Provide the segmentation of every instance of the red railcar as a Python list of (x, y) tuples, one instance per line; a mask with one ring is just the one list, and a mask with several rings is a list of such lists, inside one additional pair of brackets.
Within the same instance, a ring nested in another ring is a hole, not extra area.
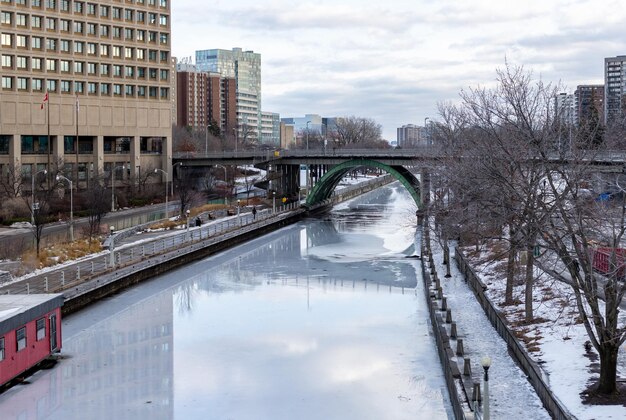
[[(624, 279), (626, 274), (626, 249), (622, 248), (597, 247), (592, 248), (593, 264), (593, 268), (601, 274), (609, 276), (614, 276), (620, 279)], [(610, 263), (614, 253), (614, 264)]]
[(45, 294), (41, 295), (0, 295), (0, 386), (5, 384), (14, 378), (35, 366), (53, 353), (60, 351), (61, 345), (61, 307), (64, 301), (63, 294)]

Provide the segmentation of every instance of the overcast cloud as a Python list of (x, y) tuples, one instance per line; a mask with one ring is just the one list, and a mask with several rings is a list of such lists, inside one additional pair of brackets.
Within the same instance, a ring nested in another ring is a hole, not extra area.
[(437, 102), (458, 100), (458, 91), (471, 86), (492, 84), (495, 78), (495, 68), (503, 66), (505, 58), (513, 64), (523, 64), (547, 81), (564, 84), (569, 92), (578, 84), (603, 83), (603, 61), (605, 57), (626, 54), (626, 38), (623, 34), (626, 10), (618, 0), (531, 0), (527, 1), (461, 0), (388, 0), (384, 2), (364, 0), (325, 0), (301, 2), (278, 0), (232, 0), (224, 1), (172, 0), (173, 55), (179, 58), (195, 56), (195, 50), (216, 48), (253, 50), (262, 55), (262, 106), (264, 111), (279, 112), (281, 117), (300, 116), (309, 113), (331, 116), (353, 115), (372, 118), (383, 125), (384, 137), (395, 141), (397, 127), (410, 123), (422, 125), (425, 117), (436, 119)]

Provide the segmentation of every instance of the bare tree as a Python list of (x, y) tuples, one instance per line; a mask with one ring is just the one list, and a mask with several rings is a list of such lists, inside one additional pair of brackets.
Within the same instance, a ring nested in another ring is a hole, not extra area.
[[(600, 375), (595, 390), (598, 394), (609, 395), (617, 393), (617, 358), (620, 346), (626, 341), (626, 325), (618, 318), (626, 287), (622, 274), (624, 261), (620, 251), (624, 245), (626, 220), (624, 194), (619, 200), (598, 202), (589, 197), (588, 192), (583, 186), (592, 178), (594, 169), (588, 163), (596, 152), (588, 149), (577, 149), (571, 158), (573, 163), (567, 168), (554, 168), (546, 173), (546, 181), (544, 187), (546, 199), (542, 203), (545, 212), (550, 214), (549, 228), (542, 231), (543, 244), (549, 251), (557, 256), (563, 269), (559, 270), (552, 265), (549, 269), (553, 275), (571, 283), (573, 288), (580, 320), (584, 325), (593, 347), (597, 350), (600, 360)], [(594, 272), (594, 261), (597, 243), (604, 244), (609, 252), (609, 270), (601, 276)], [(616, 186), (624, 185), (624, 180), (615, 179)]]
[[(623, 263), (619, 249), (623, 246), (626, 221), (626, 212), (623, 199), (599, 204), (589, 197), (588, 185), (594, 177), (594, 157), (608, 142), (600, 141), (595, 130), (576, 130), (570, 147), (562, 148), (559, 111), (554, 108), (555, 87), (533, 79), (529, 71), (508, 65), (498, 72), (498, 85), (493, 89), (473, 89), (461, 94), (462, 102), (458, 107), (447, 106), (442, 113), (444, 124), (437, 130), (454, 146), (447, 159), (453, 199), (452, 209), (462, 209), (455, 221), (470, 222), (460, 214), (479, 216), (480, 212), (498, 226), (505, 227), (500, 232), (478, 225), (485, 236), (509, 241), (509, 263), (516, 250), (526, 250), (528, 257), (525, 276), (525, 304), (527, 321), (532, 319), (532, 292), (535, 251), (538, 245), (545, 250), (542, 259), (550, 259), (544, 270), (572, 286), (580, 319), (600, 357), (600, 374), (595, 391), (606, 396), (616, 392), (617, 352), (626, 339), (626, 326), (618, 317), (626, 286), (621, 280)], [(611, 252), (610, 265), (613, 269), (602, 277), (594, 272), (594, 243), (604, 243)], [(554, 159), (567, 157), (567, 165), (557, 165)], [(617, 178), (614, 187), (626, 184), (626, 180)], [(507, 301), (510, 286), (507, 274)], [(470, 210), (472, 205), (479, 211)]]
[(88, 189), (81, 194), (83, 203), (86, 208), (88, 223), (87, 233), (90, 240), (99, 233), (102, 219), (107, 214), (111, 207), (108, 191), (105, 185), (105, 180), (99, 177), (93, 179), (89, 189)]
[(15, 198), (20, 196), (22, 192), (22, 185), (23, 178), (21, 168), (11, 164), (6, 166), (6, 173), (0, 175), (0, 195), (10, 199)]
[(31, 193), (33, 200), (31, 203), (31, 197), (24, 196), (22, 197), (29, 208), (31, 212), (32, 232), (35, 241), (36, 255), (39, 256), (44, 227), (51, 221), (51, 216), (53, 212), (53, 196), (54, 188), (47, 188), (48, 178), (47, 174), (41, 173), (36, 175), (33, 183), (34, 189)]
[(375, 144), (379, 144), (382, 139), (382, 127), (372, 119), (353, 116), (337, 118), (336, 123), (336, 130), (329, 135), (336, 143), (338, 147), (366, 147)]
[(181, 175), (176, 181), (176, 189), (180, 205), (180, 215), (182, 218), (185, 214), (185, 211), (190, 208), (192, 203), (194, 200), (197, 193), (195, 187), (193, 178), (190, 171), (185, 168), (181, 168)]
[[(553, 105), (553, 99), (558, 89), (551, 85), (532, 80), (532, 74), (521, 67), (512, 67), (507, 64), (504, 69), (498, 71), (498, 84), (494, 89), (476, 88), (461, 92), (461, 110), (452, 110), (442, 113), (448, 117), (461, 116), (462, 127), (446, 127), (439, 129), (448, 135), (454, 131), (462, 131), (464, 159), (457, 161), (455, 183), (456, 198), (468, 205), (473, 206), (476, 212), (465, 213), (475, 218), (487, 216), (491, 223), (482, 223), (478, 230), (488, 237), (509, 241), (505, 303), (512, 303), (515, 256), (520, 249), (526, 250), (528, 256), (525, 277), (525, 309), (527, 322), (534, 318), (532, 302), (534, 251), (542, 219), (537, 213), (540, 183), (543, 178), (544, 163), (534, 157), (554, 150), (555, 111)], [(474, 203), (480, 203), (480, 209), (475, 207)]]

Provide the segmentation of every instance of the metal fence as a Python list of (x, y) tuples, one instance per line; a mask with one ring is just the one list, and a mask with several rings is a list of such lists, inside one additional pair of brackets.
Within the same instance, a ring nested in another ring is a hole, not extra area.
[(209, 246), (232, 237), (269, 224), (286, 217), (289, 213), (299, 209), (299, 203), (296, 202), (278, 206), (275, 213), (268, 209), (257, 212), (256, 217), (249, 211), (223, 220), (205, 224), (199, 227), (190, 226), (175, 233), (164, 232), (162, 236), (116, 247), (114, 243), (111, 249), (75, 262), (22, 279), (0, 287), (0, 294), (58, 293), (101, 275), (141, 262), (157, 255), (164, 254), (173, 250), (180, 249), (201, 241), (205, 241), (204, 246)]

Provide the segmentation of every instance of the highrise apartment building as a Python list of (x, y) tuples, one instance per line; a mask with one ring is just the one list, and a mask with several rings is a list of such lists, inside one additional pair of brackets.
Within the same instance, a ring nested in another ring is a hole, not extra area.
[(626, 55), (611, 57), (605, 58), (604, 69), (604, 78), (605, 82), (604, 87), (604, 116), (605, 124), (609, 124), (619, 118), (624, 118), (624, 111), (626, 107)]
[(221, 77), (218, 73), (199, 71), (195, 65), (187, 64), (179, 64), (177, 70), (177, 107), (178, 113), (177, 126), (205, 128), (213, 122), (217, 124), (224, 135), (229, 136), (235, 136), (234, 130), (237, 126), (236, 101), (236, 84), (234, 79)]
[(562, 124), (569, 124), (573, 125), (576, 119), (575, 116), (575, 104), (574, 95), (563, 92), (556, 95), (554, 99), (555, 101), (555, 109), (557, 113), (559, 119)]
[(244, 51), (240, 48), (234, 48), (230, 50), (215, 49), (196, 51), (196, 67), (201, 71), (219, 73), (222, 78), (231, 78), (236, 81), (237, 127), (239, 135), (254, 136), (258, 139), (261, 139), (261, 62), (261, 55), (252, 51)]
[(1, 76), (0, 103), (0, 163), (3, 176), (12, 167), (19, 168), (26, 177), (45, 168), (53, 170), (60, 164), (66, 176), (83, 188), (94, 175), (109, 175), (123, 165), (127, 170), (116, 172), (116, 177), (124, 176), (137, 177), (143, 172), (160, 168), (171, 174), (171, 123), (175, 120), (173, 98), (174, 80), (171, 48), (170, 1), (166, 0), (117, 0), (95, 1), (55, 0), (0, 0)]
[(280, 116), (278, 113), (266, 112), (262, 112), (261, 127), (261, 143), (266, 145), (270, 145), (276, 147), (280, 146)]
[(574, 111), (576, 122), (578, 126), (596, 117), (598, 122), (604, 123), (604, 85), (578, 85), (574, 95)]
[(397, 128), (397, 146), (404, 148), (409, 148), (428, 144), (428, 137), (426, 132), (426, 128), (412, 124), (408, 124), (401, 127)]

